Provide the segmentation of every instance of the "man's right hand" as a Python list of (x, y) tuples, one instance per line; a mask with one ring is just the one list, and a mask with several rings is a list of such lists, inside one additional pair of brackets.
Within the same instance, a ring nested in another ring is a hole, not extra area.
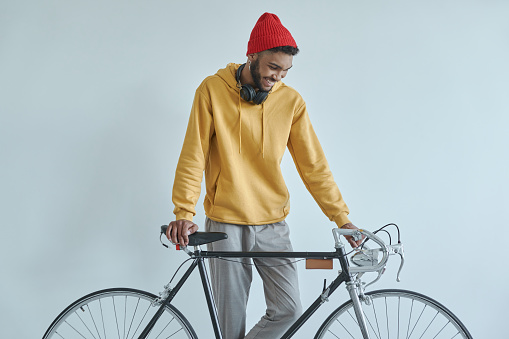
[(179, 244), (182, 246), (187, 246), (189, 242), (188, 236), (193, 233), (194, 233), (198, 230), (198, 226), (191, 221), (183, 219), (179, 220), (170, 222), (168, 227), (166, 233), (167, 238), (174, 244)]

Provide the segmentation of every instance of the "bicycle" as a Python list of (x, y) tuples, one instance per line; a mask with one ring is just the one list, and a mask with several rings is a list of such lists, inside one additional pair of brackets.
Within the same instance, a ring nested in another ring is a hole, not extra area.
[[(189, 236), (189, 246), (180, 248), (191, 257), (183, 262), (159, 296), (140, 290), (124, 288), (106, 289), (91, 293), (77, 300), (60, 313), (44, 334), (43, 339), (63, 338), (67, 339), (82, 338), (104, 339), (109, 338), (197, 338), (195, 331), (183, 314), (171, 303), (194, 270), (198, 267), (214, 333), (216, 339), (222, 338), (213, 297), (204, 259), (217, 259), (232, 260), (236, 258), (289, 258), (325, 261), (338, 260), (341, 268), (337, 276), (328, 286), (324, 285), (322, 293), (294, 323), (280, 339), (290, 339), (321, 305), (325, 303), (338, 287), (344, 282), (350, 298), (329, 315), (317, 331), (314, 339), (329, 338), (375, 339), (394, 338), (437, 338), (473, 339), (471, 335), (459, 319), (448, 309), (438, 302), (422, 294), (406, 290), (390, 289), (365, 292), (366, 288), (380, 279), (390, 255), (400, 255), (401, 261), (397, 275), (397, 281), (404, 263), (404, 253), (397, 224), (387, 224), (375, 232), (334, 228), (333, 233), (335, 244), (333, 252), (221, 252), (203, 251), (200, 246), (216, 241), (227, 239), (227, 234), (198, 232)], [(361, 246), (347, 253), (339, 236), (352, 236), (356, 241), (364, 239)], [(174, 287), (170, 285), (182, 266), (190, 260), (190, 265)], [(388, 232), (384, 228), (394, 225), (398, 233), (398, 242), (393, 244)], [(373, 281), (366, 283), (362, 280), (363, 274), (373, 272), (378, 274)], [(388, 246), (376, 233), (382, 230), (389, 235)], [(371, 249), (365, 244), (370, 239), (379, 246)], [(162, 225), (160, 238), (166, 232), (167, 225)], [(355, 266), (350, 266), (348, 258)]]

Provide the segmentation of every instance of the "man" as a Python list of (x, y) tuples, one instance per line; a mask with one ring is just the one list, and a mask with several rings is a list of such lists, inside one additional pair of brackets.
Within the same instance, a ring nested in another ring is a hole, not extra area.
[[(292, 66), (293, 58), (299, 51), (293, 37), (275, 14), (265, 13), (258, 20), (250, 36), (247, 53), (247, 63), (243, 65), (231, 64), (204, 80), (197, 89), (183, 146), (177, 167), (173, 191), (176, 220), (169, 224), (167, 236), (173, 243), (188, 244), (188, 236), (199, 228), (192, 220), (200, 193), (202, 176), (205, 170), (206, 192), (204, 204), (206, 215), (206, 230), (228, 233), (228, 239), (209, 244), (208, 249), (216, 251), (292, 251), (288, 228), (285, 219), (289, 212), (289, 195), (282, 176), (280, 165), (284, 152), (288, 148), (304, 183), (325, 214), (340, 227), (357, 228), (348, 221), (348, 209), (333, 178), (324, 154), (310, 122), (305, 102), (295, 90), (281, 82)], [(287, 259), (252, 259), (263, 281), (267, 309), (266, 313), (245, 338), (278, 338), (299, 317), (301, 310), (296, 265)], [(210, 262), (211, 280), (223, 336), (227, 339), (244, 338), (245, 333), (246, 308), (251, 280), (251, 262), (248, 258), (240, 264), (216, 259)], [(358, 245), (352, 238), (346, 238), (353, 247)]]

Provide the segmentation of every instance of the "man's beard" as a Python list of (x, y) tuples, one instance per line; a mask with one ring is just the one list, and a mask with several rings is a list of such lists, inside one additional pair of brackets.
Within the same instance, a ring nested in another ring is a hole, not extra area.
[(250, 67), (249, 67), (252, 78), (256, 88), (261, 91), (265, 91), (262, 89), (261, 80), (261, 75), (259, 71), (259, 61), (258, 59), (256, 60), (250, 64)]

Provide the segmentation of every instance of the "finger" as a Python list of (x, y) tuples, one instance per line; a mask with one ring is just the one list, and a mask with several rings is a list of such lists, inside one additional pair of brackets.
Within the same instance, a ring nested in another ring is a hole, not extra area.
[(182, 221), (177, 221), (178, 229), (176, 236), (175, 243), (177, 243), (181, 245), (182, 246), (186, 246), (183, 236), (187, 231), (186, 223)]
[(188, 227), (187, 225), (183, 227), (181, 235), (181, 245), (186, 246), (188, 245), (189, 241), (188, 237), (189, 231)]
[(174, 221), (172, 222), (170, 222), (166, 231), (166, 235), (168, 240), (172, 243), (174, 243), (172, 239), (172, 231), (176, 226)]
[(179, 244), (182, 246), (187, 246), (188, 242), (187, 230), (183, 231), (179, 234)]
[(349, 244), (350, 246), (355, 247), (354, 243), (355, 245), (355, 243), (352, 238), (351, 236), (345, 236), (345, 238)]
[(172, 227), (172, 223), (169, 223), (169, 224), (166, 230), (165, 234), (168, 240), (170, 240), (170, 232)]
[(198, 229), (199, 228), (198, 225), (194, 224), (193, 224), (191, 228), (189, 230), (189, 234), (191, 234), (195, 233)]
[(345, 238), (350, 245), (352, 241), (352, 237), (350, 236), (345, 236)]
[(363, 245), (362, 244), (362, 243), (366, 238), (365, 234), (364, 236), (363, 234), (361, 239), (357, 241), (357, 246)]
[(171, 231), (171, 240), (173, 244), (177, 244), (178, 242), (178, 228), (179, 228), (178, 224), (175, 224)]

